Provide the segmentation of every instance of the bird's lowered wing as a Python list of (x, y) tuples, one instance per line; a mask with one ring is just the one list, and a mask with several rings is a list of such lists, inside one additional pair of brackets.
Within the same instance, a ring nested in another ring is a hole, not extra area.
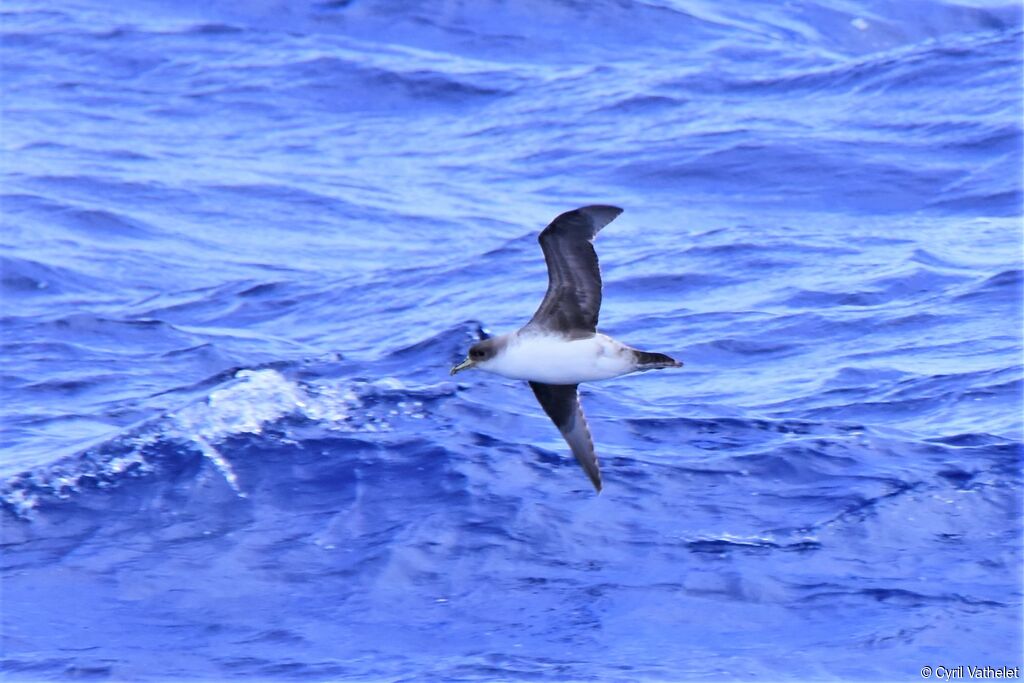
[(602, 490), (602, 483), (599, 465), (587, 423), (578, 399), (577, 385), (557, 385), (534, 382), (529, 382), (534, 393), (546, 413), (558, 428), (581, 466), (598, 492)]
[(598, 259), (592, 243), (596, 233), (623, 212), (618, 206), (594, 205), (580, 208), (559, 215), (540, 234), (539, 241), (546, 260), (549, 282), (545, 297), (527, 326), (556, 332), (570, 338), (588, 337), (596, 331), (602, 295), (602, 285)]

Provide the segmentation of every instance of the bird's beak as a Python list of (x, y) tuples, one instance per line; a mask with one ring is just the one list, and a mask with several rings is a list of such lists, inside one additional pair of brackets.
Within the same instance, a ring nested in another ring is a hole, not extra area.
[(454, 375), (463, 370), (471, 368), (476, 365), (475, 361), (468, 358), (461, 363), (453, 367), (450, 372), (450, 375), (454, 376)]

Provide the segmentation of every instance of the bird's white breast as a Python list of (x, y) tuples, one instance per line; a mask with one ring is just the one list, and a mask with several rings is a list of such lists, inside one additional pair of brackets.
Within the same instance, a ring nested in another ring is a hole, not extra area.
[(530, 333), (514, 334), (500, 353), (479, 367), (484, 370), (510, 378), (552, 384), (573, 384), (611, 378), (631, 372), (636, 368), (632, 350), (604, 334), (597, 334), (590, 338), (569, 340), (559, 336)]

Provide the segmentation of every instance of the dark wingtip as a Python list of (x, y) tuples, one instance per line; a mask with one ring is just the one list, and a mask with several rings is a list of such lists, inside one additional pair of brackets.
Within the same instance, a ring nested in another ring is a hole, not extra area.
[(621, 214), (624, 209), (611, 205), (588, 205), (562, 213), (556, 217), (548, 227), (549, 229), (559, 224), (572, 224), (575, 219), (583, 218), (588, 224), (590, 235), (595, 234)]
[(595, 232), (600, 230), (609, 223), (619, 216), (623, 212), (622, 208), (610, 205), (589, 205), (575, 210), (585, 215), (594, 223), (595, 228)]
[(586, 205), (588, 206), (581, 207), (577, 210), (584, 211), (612, 212), (617, 216), (625, 211), (620, 207), (612, 205)]
[(602, 491), (603, 485), (601, 472), (599, 463), (596, 458), (596, 454), (594, 454), (594, 462), (588, 463), (581, 459), (574, 451), (574, 455), (577, 455), (577, 460), (589, 480), (598, 494)]

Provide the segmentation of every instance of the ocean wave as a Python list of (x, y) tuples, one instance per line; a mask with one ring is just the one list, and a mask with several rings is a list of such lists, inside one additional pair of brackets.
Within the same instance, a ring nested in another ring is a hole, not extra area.
[(277, 369), (237, 370), (233, 379), (210, 393), (205, 399), (134, 427), (115, 438), (62, 461), (10, 477), (3, 485), (2, 499), (8, 512), (23, 517), (43, 501), (66, 499), (83, 490), (110, 488), (130, 479), (176, 469), (199, 456), (205, 457), (241, 497), (245, 495), (229, 462), (217, 449), (226, 440), (246, 435), (260, 435), (270, 429), (270, 444), (289, 442), (287, 418), (304, 420), (327, 432), (374, 433), (390, 430), (392, 419), (424, 419), (424, 399), (436, 398), (436, 392), (400, 392), (403, 384), (391, 379), (310, 385), (288, 380)]

